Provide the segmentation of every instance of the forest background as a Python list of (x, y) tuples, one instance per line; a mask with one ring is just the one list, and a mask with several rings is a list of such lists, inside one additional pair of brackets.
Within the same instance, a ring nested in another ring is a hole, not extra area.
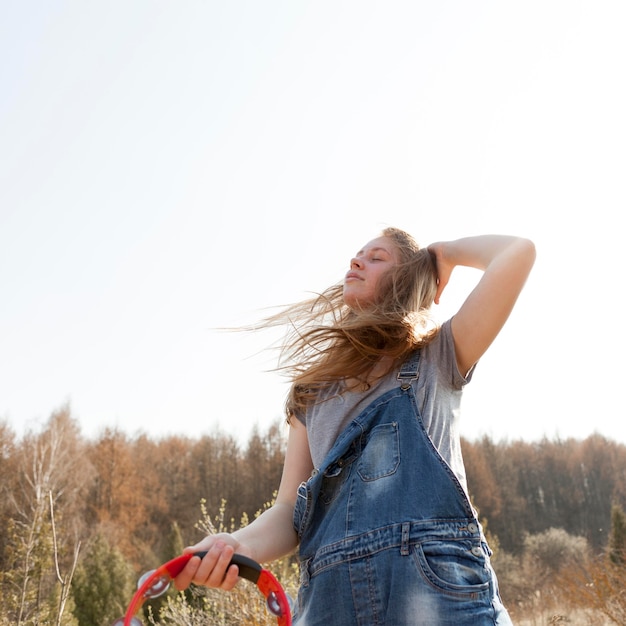
[[(178, 555), (184, 546), (196, 542), (209, 530), (238, 528), (271, 503), (282, 469), (285, 427), (278, 421), (263, 432), (255, 428), (244, 446), (231, 435), (220, 433), (193, 438), (172, 436), (155, 439), (144, 434), (132, 437), (120, 430), (106, 429), (97, 438), (85, 439), (68, 405), (54, 412), (41, 430), (18, 437), (6, 422), (0, 425), (0, 575), (0, 624), (62, 624), (88, 626), (111, 624), (125, 609), (140, 573)], [(462, 440), (471, 496), (486, 528), (504, 597), (515, 617), (550, 614), (550, 624), (564, 612), (600, 606), (609, 621), (592, 623), (626, 623), (615, 587), (615, 579), (607, 579), (607, 564), (616, 565), (623, 576), (626, 538), (626, 446), (596, 434), (583, 440), (495, 441), (487, 437), (474, 441)], [(188, 623), (264, 623), (257, 617), (249, 621), (222, 615), (219, 622), (185, 621), (157, 606), (147, 618), (153, 623)], [(275, 565), (293, 594), (297, 586), (294, 559)]]
[[(612, 585), (622, 546), (626, 434), (616, 397), (623, 381), (610, 355), (626, 343), (621, 317), (624, 261), (621, 217), (626, 201), (626, 82), (621, 79), (626, 52), (626, 3), (618, 0), (441, 1), (287, 0), (84, 2), (80, 0), (8, 1), (0, 3), (0, 289), (4, 296), (0, 314), (0, 466), (0, 625), (108, 625), (126, 606), (140, 572), (173, 555), (209, 528), (244, 524), (271, 500), (278, 482), (284, 442), (281, 423), (252, 431), (250, 420), (273, 419), (287, 389), (267, 376), (245, 375), (267, 369), (264, 336), (258, 343), (209, 330), (248, 323), (252, 314), (325, 288), (340, 279), (352, 254), (385, 225), (407, 228), (423, 243), (492, 231), (528, 235), (537, 245), (538, 261), (508, 324), (481, 364), (480, 378), (464, 394), (464, 450), (473, 500), (487, 529), (505, 601), (516, 618), (569, 621), (579, 607), (598, 607), (590, 622), (626, 624), (619, 602), (626, 584)], [(470, 272), (447, 288), (441, 319), (456, 311), (474, 278)], [(222, 594), (213, 600), (211, 624), (225, 623), (229, 614)], [(199, 626), (203, 618), (161, 614), (159, 621)], [(288, 561), (275, 569), (293, 591), (295, 572)], [(209, 429), (216, 419), (222, 428), (250, 434), (247, 440)], [(582, 580), (564, 580), (578, 571)]]

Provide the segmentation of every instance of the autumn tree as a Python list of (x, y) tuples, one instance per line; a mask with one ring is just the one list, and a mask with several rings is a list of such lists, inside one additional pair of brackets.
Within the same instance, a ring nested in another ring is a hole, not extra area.
[(626, 571), (623, 548), (625, 543), (626, 517), (621, 507), (614, 504), (612, 508), (612, 524), (609, 545), (604, 553), (578, 567), (563, 570), (557, 582), (560, 588), (562, 597), (566, 598), (574, 606), (594, 611), (596, 615), (602, 615), (612, 623), (621, 626), (626, 623)]
[(107, 428), (96, 442), (91, 445), (90, 452), (91, 461), (96, 470), (96, 477), (92, 484), (87, 500), (86, 516), (89, 522), (97, 531), (106, 535), (108, 541), (113, 544), (131, 559), (137, 559), (144, 549), (144, 541), (137, 541), (146, 527), (148, 502), (153, 495), (143, 487), (152, 470), (152, 467), (142, 468), (135, 459), (133, 445), (127, 435), (116, 429)]
[(192, 528), (198, 517), (199, 504), (198, 485), (198, 469), (193, 461), (192, 454), (195, 442), (187, 438), (172, 436), (152, 442), (146, 438), (139, 438), (136, 443), (133, 457), (138, 464), (143, 478), (146, 501), (147, 518), (152, 526), (152, 538), (146, 534), (145, 539), (151, 541), (155, 551), (162, 554), (164, 547), (163, 543), (174, 523), (179, 528)]
[(496, 443), (486, 436), (476, 442), (463, 440), (462, 444), (466, 467), (468, 483), (472, 498), (481, 515), (488, 519), (491, 532), (498, 537), (500, 543), (506, 551), (517, 553), (523, 549), (524, 534), (528, 529), (525, 518), (527, 505), (521, 488), (526, 478), (525, 468), (526, 446), (520, 443), (513, 445), (504, 442)]
[[(7, 528), (4, 561), (5, 566), (0, 582), (2, 587), (3, 609), (18, 626), (22, 624), (54, 622), (59, 609), (59, 581), (56, 575), (57, 567), (70, 566), (82, 527), (77, 504), (90, 476), (90, 466), (83, 454), (84, 446), (76, 423), (67, 406), (52, 414), (42, 432), (38, 434), (29, 433), (16, 448), (15, 453), (19, 460), (17, 473), (9, 499), (12, 515)], [(51, 515), (51, 505), (57, 511), (56, 534), (54, 538)]]
[(241, 491), (243, 480), (243, 470), (240, 447), (235, 438), (229, 435), (202, 436), (193, 447), (192, 460), (194, 467), (198, 473), (194, 493), (190, 494), (195, 501), (195, 523), (200, 517), (200, 502), (204, 500), (209, 511), (217, 513), (224, 499), (228, 502), (229, 509), (227, 515), (238, 519), (243, 511), (243, 505)]
[(501, 493), (502, 485), (494, 473), (494, 467), (489, 462), (486, 455), (482, 453), (482, 446), (465, 440), (462, 447), (467, 473), (468, 487), (472, 501), (479, 509), (480, 516), (490, 520), (500, 516), (502, 505), (502, 497)]
[(612, 501), (626, 505), (626, 447), (595, 435), (581, 441), (572, 439), (529, 442), (516, 441), (495, 443), (487, 437), (475, 442), (462, 441), (470, 492), (475, 505), (489, 521), (491, 532), (498, 536), (504, 550), (519, 555), (524, 549), (525, 534), (538, 534), (552, 527), (562, 528), (571, 535), (584, 536), (595, 549), (601, 548), (607, 544)]
[(241, 475), (243, 479), (241, 487), (242, 509), (249, 514), (254, 514), (272, 499), (273, 495), (278, 488), (281, 476), (284, 457), (285, 440), (281, 428), (278, 424), (273, 424), (262, 435), (257, 426), (252, 430), (243, 459)]

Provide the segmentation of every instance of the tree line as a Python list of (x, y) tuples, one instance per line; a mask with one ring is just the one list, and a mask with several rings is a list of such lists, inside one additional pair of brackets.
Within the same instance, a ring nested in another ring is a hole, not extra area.
[[(97, 607), (100, 616), (123, 609), (130, 597), (137, 574), (175, 556), (184, 546), (195, 542), (206, 533), (207, 521), (218, 519), (222, 528), (237, 527), (270, 503), (281, 478), (286, 429), (279, 421), (262, 432), (255, 428), (243, 446), (233, 436), (216, 433), (195, 438), (172, 436), (155, 439), (144, 433), (133, 437), (116, 429), (105, 429), (96, 439), (85, 439), (68, 405), (54, 412), (41, 430), (18, 437), (6, 423), (0, 423), (0, 521), (4, 530), (0, 535), (0, 624), (65, 624), (75, 626), (100, 623), (85, 607)], [(626, 446), (596, 434), (583, 440), (495, 441), (488, 438), (462, 441), (471, 498), (499, 552), (520, 556), (529, 546), (529, 536), (557, 542), (554, 530), (582, 539), (598, 553), (608, 545), (615, 506), (626, 508)], [(108, 585), (114, 588), (100, 606)]]
[(488, 522), (489, 528), (506, 551), (515, 554), (523, 549), (526, 535), (539, 533), (551, 528), (562, 528), (570, 534), (584, 537), (594, 549), (605, 547), (610, 535), (612, 505), (626, 506), (626, 446), (599, 435), (593, 435), (582, 440), (572, 439), (545, 439), (536, 442), (502, 441), (497, 443), (486, 437), (477, 441), (462, 441), (471, 498), (481, 514)]

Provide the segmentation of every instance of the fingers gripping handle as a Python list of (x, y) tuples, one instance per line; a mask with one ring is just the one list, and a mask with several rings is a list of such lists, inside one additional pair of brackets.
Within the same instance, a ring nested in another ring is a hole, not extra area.
[[(239, 569), (239, 576), (256, 584), (257, 584), (263, 568), (255, 561), (249, 558), (239, 554), (234, 554), (229, 565), (237, 565)], [(197, 556), (202, 558), (208, 553), (205, 551), (199, 551), (201, 552), (196, 552), (189, 556), (181, 566), (178, 572), (172, 575), (173, 578), (183, 569), (188, 559), (192, 556)]]

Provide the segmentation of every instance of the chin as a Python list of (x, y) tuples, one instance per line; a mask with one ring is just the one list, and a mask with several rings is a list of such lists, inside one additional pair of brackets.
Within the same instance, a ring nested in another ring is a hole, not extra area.
[(343, 296), (343, 298), (344, 304), (351, 308), (358, 304), (358, 299), (355, 294), (349, 292), (351, 291), (344, 289)]

